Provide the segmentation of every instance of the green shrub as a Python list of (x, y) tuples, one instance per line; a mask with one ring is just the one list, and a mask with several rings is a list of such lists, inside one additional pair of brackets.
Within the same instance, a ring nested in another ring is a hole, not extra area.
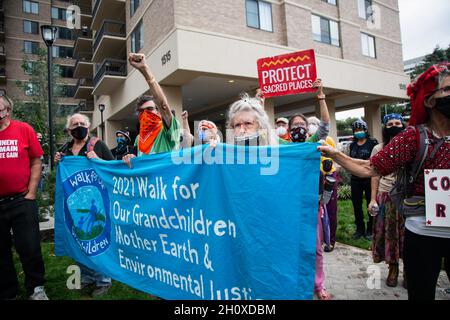
[(351, 199), (351, 189), (350, 185), (342, 185), (338, 187), (338, 200), (346, 200)]

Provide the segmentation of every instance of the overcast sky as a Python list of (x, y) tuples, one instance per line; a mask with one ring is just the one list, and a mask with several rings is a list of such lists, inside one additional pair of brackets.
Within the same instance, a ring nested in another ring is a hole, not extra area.
[(402, 35), (403, 51), (403, 55), (404, 61), (431, 53), (438, 43), (441, 48), (447, 48), (450, 43), (450, 0), (399, 0), (400, 19)]

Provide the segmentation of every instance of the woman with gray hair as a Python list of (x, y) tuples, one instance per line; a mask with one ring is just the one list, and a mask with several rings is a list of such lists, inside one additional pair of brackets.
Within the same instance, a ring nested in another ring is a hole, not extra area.
[(227, 139), (227, 143), (233, 144), (257, 146), (268, 145), (278, 145), (278, 138), (274, 130), (270, 124), (269, 118), (261, 103), (261, 99), (255, 98), (251, 98), (247, 93), (243, 93), (238, 101), (234, 102), (229, 108), (227, 126), (228, 130)]

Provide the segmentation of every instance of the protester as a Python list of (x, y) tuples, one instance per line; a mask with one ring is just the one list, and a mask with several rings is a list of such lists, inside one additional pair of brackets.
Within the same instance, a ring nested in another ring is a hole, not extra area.
[[(330, 233), (329, 238), (329, 243), (324, 242), (324, 252), (332, 252), (334, 249), (336, 241), (337, 221), (337, 203), (338, 205), (337, 188), (338, 184), (334, 183), (330, 200), (324, 207), (325, 212), (328, 216), (329, 222), (329, 229)], [(322, 156), (321, 163), (321, 170), (324, 175), (330, 176), (336, 179), (336, 168), (334, 164), (331, 159)], [(310, 117), (307, 119), (309, 124), (308, 129), (308, 136), (310, 137), (317, 133), (320, 124), (320, 120), (316, 117)], [(336, 148), (336, 145), (333, 139), (329, 136), (327, 136), (326, 141), (327, 144)], [(324, 170), (324, 164), (330, 163), (329, 167), (325, 164), (326, 170)]]
[(317, 142), (320, 140), (325, 140), (328, 135), (329, 131), (329, 126), (330, 118), (327, 106), (325, 100), (325, 95), (323, 92), (323, 84), (321, 79), (317, 79), (313, 84), (314, 88), (318, 88), (318, 93), (317, 98), (319, 102), (321, 118), (318, 129), (316, 133), (309, 137), (308, 136), (308, 128), (309, 124), (307, 118), (302, 114), (297, 114), (290, 117), (288, 126), (290, 135), (290, 142)]
[[(323, 84), (321, 79), (317, 79), (314, 83), (313, 86), (317, 88), (317, 98), (319, 102), (321, 118), (317, 132), (310, 137), (308, 137), (308, 126), (309, 124), (307, 119), (303, 114), (293, 115), (289, 120), (289, 129), (291, 140), (291, 142), (297, 143), (308, 142), (315, 142), (327, 138), (329, 131), (329, 123), (330, 119), (328, 109), (325, 101), (326, 97), (323, 91)], [(331, 300), (331, 296), (325, 288), (325, 274), (323, 264), (323, 251), (322, 244), (324, 240), (324, 233), (322, 219), (324, 216), (324, 210), (322, 201), (319, 202), (318, 219), (316, 237), (316, 270), (314, 284), (314, 293), (319, 300)], [(319, 184), (320, 188), (318, 189), (322, 190), (323, 182), (323, 175), (321, 172)]]
[(276, 120), (276, 125), (275, 125), (278, 137), (286, 141), (289, 141), (290, 139), (289, 130), (288, 132), (289, 125), (288, 127), (289, 121), (288, 119), (284, 117), (281, 117)]
[[(63, 158), (65, 156), (84, 156), (90, 159), (114, 160), (113, 155), (104, 142), (97, 138), (89, 136), (90, 121), (85, 115), (79, 114), (73, 114), (67, 118), (66, 129), (72, 138), (72, 139), (69, 143), (64, 145), (61, 150), (56, 153), (54, 158), (55, 163), (59, 163)], [(81, 289), (85, 288), (95, 283), (96, 287), (91, 294), (94, 298), (106, 294), (111, 287), (111, 278), (104, 275), (81, 264), (79, 264), (81, 271)]]
[(118, 160), (122, 160), (123, 156), (127, 154), (136, 154), (136, 150), (135, 149), (131, 144), (131, 140), (129, 131), (125, 130), (118, 130), (115, 132), (116, 138), (117, 146), (111, 150), (112, 156), (113, 154), (114, 159)]
[(263, 99), (258, 97), (252, 98), (246, 93), (243, 93), (240, 98), (230, 106), (227, 118), (227, 128), (230, 130), (230, 134), (227, 134), (227, 141), (232, 144), (258, 146), (269, 145), (278, 145), (278, 138), (275, 133), (275, 130), (271, 127), (268, 116), (263, 106)]
[[(396, 174), (394, 173), (381, 177), (377, 176), (371, 178), (371, 200), (368, 208), (369, 212), (374, 218), (373, 230), (372, 253), (373, 260), (376, 264), (384, 260), (389, 266), (389, 273), (385, 283), (391, 287), (396, 287), (398, 282), (399, 266), (399, 259), (402, 258), (404, 233), (404, 221), (403, 216), (399, 213), (391, 199), (389, 193), (392, 189), (396, 180)], [(403, 119), (401, 115), (393, 113), (384, 116), (383, 121), (384, 125), (383, 132), (383, 142), (374, 147), (371, 156), (373, 156), (377, 153), (394, 138), (397, 134), (401, 133), (404, 129)], [(406, 286), (405, 280), (403, 285)]]
[[(368, 223), (366, 229), (364, 221), (363, 204), (363, 194), (365, 194), (367, 206), (370, 202), (371, 196), (371, 182), (370, 178), (362, 178), (352, 174), (350, 182), (352, 203), (354, 211), (356, 230), (352, 237), (355, 240), (364, 237), (369, 240), (372, 240), (373, 217), (369, 215)], [(376, 140), (371, 138), (369, 133), (367, 123), (358, 118), (352, 125), (354, 140), (349, 146), (346, 152), (350, 157), (357, 159), (365, 160), (369, 159), (373, 149), (378, 143)]]
[[(406, 219), (403, 257), (407, 281), (409, 300), (434, 300), (435, 296), (437, 281), (441, 268), (443, 259), (447, 261), (450, 257), (450, 227), (428, 227), (426, 223), (425, 206), (425, 188), (424, 169), (450, 169), (450, 63), (446, 62), (438, 65), (433, 65), (423, 73), (408, 87), (407, 92), (410, 97), (411, 109), (410, 126), (404, 131), (391, 140), (383, 149), (367, 160), (353, 159), (327, 146), (317, 148), (352, 173), (361, 177), (385, 176), (398, 171), (403, 172), (397, 179), (405, 184), (396, 184), (395, 193), (390, 192), (392, 196), (396, 195), (401, 201), (395, 202), (397, 209), (401, 209)], [(449, 272), (449, 262), (443, 266)]]
[[(179, 122), (173, 114), (163, 90), (156, 80), (146, 62), (144, 54), (129, 53), (129, 63), (140, 72), (149, 86), (152, 96), (144, 95), (139, 98), (136, 105), (136, 110), (138, 114), (140, 127), (138, 136), (135, 143), (137, 150), (137, 156), (167, 152), (178, 149), (180, 145), (181, 132)], [(136, 156), (134, 154), (130, 154), (123, 157), (124, 162), (131, 167), (130, 159)]]
[(14, 105), (7, 96), (3, 94), (0, 98), (0, 144), (6, 151), (0, 152), (0, 208), (0, 299), (16, 299), (19, 291), (19, 285), (13, 259), (12, 250), (13, 237), (15, 247), (20, 259), (25, 276), (26, 295), (32, 300), (48, 300), (44, 287), (45, 268), (41, 251), (38, 215), (38, 208), (36, 200), (37, 187), (41, 176), (41, 158), (43, 151), (38, 141), (36, 133), (31, 126), (26, 123), (10, 119)]

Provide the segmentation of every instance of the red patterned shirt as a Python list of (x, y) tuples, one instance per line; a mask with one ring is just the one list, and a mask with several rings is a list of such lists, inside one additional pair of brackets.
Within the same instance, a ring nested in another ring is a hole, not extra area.
[[(403, 167), (413, 162), (416, 157), (419, 157), (418, 153), (420, 146), (420, 137), (419, 130), (411, 126), (391, 140), (392, 141), (379, 152), (370, 158), (371, 163), (379, 174), (383, 176), (396, 172)], [(446, 142), (441, 145), (432, 161), (428, 159), (436, 146), (433, 142), (429, 147), (427, 157), (423, 166), (423, 169), (450, 169), (450, 143)], [(414, 195), (424, 196), (424, 171), (421, 169), (414, 185)], [(428, 138), (436, 141), (436, 137), (427, 129)]]

